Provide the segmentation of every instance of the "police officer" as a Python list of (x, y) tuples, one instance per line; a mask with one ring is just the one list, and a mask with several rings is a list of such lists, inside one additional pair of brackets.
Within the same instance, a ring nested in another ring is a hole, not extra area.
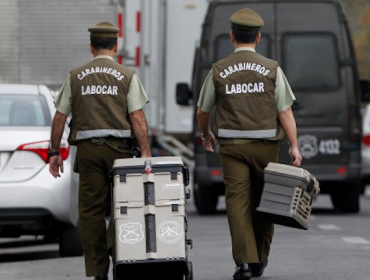
[(138, 78), (133, 71), (117, 63), (113, 59), (117, 52), (117, 34), (120, 30), (109, 22), (102, 22), (87, 30), (90, 32), (91, 52), (94, 57), (92, 61), (72, 71), (63, 86), (55, 101), (56, 112), (52, 126), (51, 147), (49, 152), (50, 162), (50, 172), (55, 178), (60, 177), (60, 171), (63, 172), (63, 161), (59, 154), (59, 149), (64, 127), (67, 117), (71, 112), (73, 117), (69, 140), (70, 145), (77, 145), (77, 162), (80, 176), (79, 189), (79, 223), (85, 258), (86, 276), (94, 276), (96, 280), (102, 280), (107, 279), (109, 264), (109, 249), (112, 245), (112, 228), (107, 232), (105, 220), (109, 203), (109, 190), (108, 173), (113, 165), (114, 159), (130, 157), (134, 140), (138, 142), (142, 157), (150, 157), (151, 153), (147, 131), (147, 124), (142, 109), (148, 101), (148, 97)]
[(214, 130), (218, 142), (224, 176), (225, 189), (225, 196), (229, 226), (231, 234), (233, 257), (237, 267), (233, 277), (238, 280), (261, 276), (266, 266), (274, 229), (273, 224), (257, 214), (255, 210), (259, 203), (263, 188), (263, 170), (269, 162), (278, 162), (279, 141), (283, 139), (285, 133), (291, 145), (291, 155), (294, 166), (299, 166), (302, 160), (297, 143), (296, 123), (290, 107), (295, 99), (294, 95), (284, 75), (277, 62), (266, 58), (255, 52), (256, 45), (260, 42), (261, 34), (259, 30), (264, 24), (263, 19), (253, 10), (245, 8), (232, 14), (229, 20), (231, 24), (230, 39), (235, 48), (235, 52), (224, 59), (214, 64), (205, 81), (201, 90), (198, 104), (197, 117), (204, 148), (210, 152), (214, 152), (215, 138), (210, 128), (210, 112), (216, 105)]

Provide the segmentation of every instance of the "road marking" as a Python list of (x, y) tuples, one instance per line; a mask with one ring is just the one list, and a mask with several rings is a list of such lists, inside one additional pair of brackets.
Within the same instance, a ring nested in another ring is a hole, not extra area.
[(354, 236), (350, 236), (352, 237), (342, 237), (342, 241), (343, 240), (348, 243), (357, 244), (370, 244), (370, 241), (367, 240), (363, 238)]
[(335, 225), (331, 224), (319, 224), (318, 227), (323, 230), (330, 230), (339, 231), (343, 229)]

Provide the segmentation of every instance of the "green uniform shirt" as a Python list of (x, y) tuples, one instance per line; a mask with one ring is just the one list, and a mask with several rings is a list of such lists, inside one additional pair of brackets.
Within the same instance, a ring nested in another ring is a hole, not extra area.
[[(275, 92), (275, 97), (277, 102), (277, 106), (278, 112), (281, 112), (292, 106), (295, 99), (296, 99), (286, 78), (283, 72), (279, 66), (277, 69), (277, 74)], [(214, 85), (213, 80), (213, 73), (212, 69), (208, 74), (203, 84), (199, 97), (197, 105), (198, 105), (204, 113), (209, 113), (216, 104), (217, 102), (217, 96)], [(237, 48), (234, 52), (243, 51), (247, 50), (255, 52), (255, 49), (246, 47), (241, 48)]]
[[(128, 112), (131, 113), (135, 111), (143, 108), (149, 101), (148, 97), (139, 79), (136, 74), (134, 74), (129, 87), (129, 91), (126, 98), (128, 107)], [(72, 99), (71, 96), (70, 75), (69, 75), (63, 85), (58, 95), (55, 99), (55, 107), (57, 111), (67, 116), (71, 113), (72, 109), (71, 102)], [(109, 56), (101, 55), (94, 58), (94, 59), (103, 58), (114, 60)]]

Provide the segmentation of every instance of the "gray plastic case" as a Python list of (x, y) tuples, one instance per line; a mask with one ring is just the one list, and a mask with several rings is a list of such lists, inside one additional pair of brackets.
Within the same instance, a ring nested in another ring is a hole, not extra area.
[(295, 228), (303, 229), (307, 230), (309, 226), (309, 217), (311, 213), (311, 208), (313, 200), (319, 194), (319, 184), (315, 177), (306, 170), (301, 168), (275, 163), (269, 163), (264, 172), (264, 180), (265, 182), (260, 204), (257, 210), (270, 219), (273, 223)]
[(186, 276), (189, 272), (187, 258), (187, 245), (186, 196), (185, 186), (189, 180), (187, 171), (180, 157), (155, 157), (148, 158), (119, 159), (114, 162), (111, 174), (113, 182), (113, 189), (114, 239), (114, 267), (116, 275), (130, 278), (128, 274), (135, 272), (139, 274), (149, 269), (152, 271), (151, 276), (162, 271), (173, 271), (175, 267), (176, 272)]

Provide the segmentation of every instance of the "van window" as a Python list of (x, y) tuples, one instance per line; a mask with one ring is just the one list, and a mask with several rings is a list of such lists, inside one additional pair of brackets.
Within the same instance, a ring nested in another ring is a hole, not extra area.
[(14, 95), (0, 94), (0, 126), (51, 126), (51, 118), (49, 110), (46, 101), (44, 97), (40, 95), (26, 95), (18, 94)]
[(283, 69), (293, 90), (302, 91), (328, 91), (337, 89), (340, 85), (339, 72), (339, 60), (335, 34), (328, 33), (313, 33), (301, 34), (284, 34), (282, 42), (282, 55)]
[[(218, 61), (233, 53), (234, 51), (234, 47), (230, 40), (229, 34), (221, 34), (216, 38), (215, 43), (215, 51), (214, 62)], [(271, 53), (270, 51), (271, 47), (271, 40), (269, 36), (264, 34), (263, 33), (259, 44), (257, 45), (256, 50), (258, 53), (266, 57), (270, 57)]]

